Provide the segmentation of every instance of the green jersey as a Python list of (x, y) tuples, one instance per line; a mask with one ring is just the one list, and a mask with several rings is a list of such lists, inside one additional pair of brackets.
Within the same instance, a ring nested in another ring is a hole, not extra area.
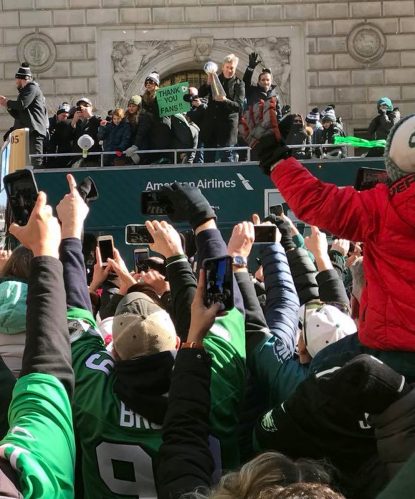
[[(161, 427), (130, 410), (116, 395), (113, 388), (115, 382), (113, 357), (105, 348), (101, 337), (95, 329), (95, 324), (90, 313), (79, 309), (71, 309), (69, 313), (73, 366), (75, 374), (75, 392), (73, 408), (76, 434), (80, 445), (85, 498), (133, 498), (148, 499), (157, 497), (153, 472), (153, 461), (161, 444)], [(206, 338), (205, 346), (212, 356), (212, 408), (211, 417), (214, 436), (218, 438), (222, 448), (222, 457), (224, 464), (229, 460), (235, 460), (236, 438), (236, 414), (243, 393), (245, 368), (244, 318), (235, 308), (225, 317), (218, 319)]]
[(8, 460), (13, 468), (17, 470), (24, 498), (41, 499), (69, 499), (74, 497), (73, 485), (74, 481), (75, 447), (72, 423), (72, 415), (70, 403), (65, 389), (61, 382), (52, 375), (37, 373), (33, 373), (22, 377), (17, 381), (13, 393), (13, 399), (9, 409), (10, 430), (0, 443), (0, 457)]

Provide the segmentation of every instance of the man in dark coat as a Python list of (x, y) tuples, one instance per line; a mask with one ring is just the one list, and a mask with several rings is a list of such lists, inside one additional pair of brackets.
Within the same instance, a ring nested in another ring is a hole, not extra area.
[[(69, 103), (64, 102), (59, 107), (55, 115), (49, 119), (49, 140), (45, 146), (45, 152), (51, 154), (59, 154), (72, 152), (73, 129), (69, 117), (70, 107)], [(69, 163), (73, 160), (73, 157), (69, 156), (59, 157), (48, 157), (46, 163), (49, 168), (62, 168), (67, 167)]]
[[(29, 128), (29, 139), (30, 143), (29, 148), (30, 154), (43, 154), (43, 143), (47, 135), (48, 123), (47, 111), (43, 94), (38, 84), (32, 80), (32, 75), (28, 63), (22, 63), (15, 76), (16, 86), (18, 90), (19, 94), (16, 100), (10, 100), (3, 96), (0, 96), (0, 105), (6, 107), (8, 112), (15, 120), (12, 129)], [(32, 158), (32, 166), (37, 167), (42, 166), (42, 158)]]
[[(211, 86), (210, 75), (206, 84), (202, 85), (199, 91), (199, 97), (209, 96), (209, 102), (203, 120), (201, 130), (202, 139), (206, 148), (233, 146), (237, 143), (238, 128), (239, 116), (242, 111), (245, 95), (245, 84), (236, 75), (236, 70), (239, 60), (233, 53), (225, 57), (222, 67), (222, 72), (219, 76), (219, 80), (225, 90), (226, 96), (213, 96)], [(231, 150), (226, 151), (222, 151), (220, 155), (221, 161), (234, 162), (234, 156)], [(205, 162), (215, 162), (215, 151), (206, 151), (205, 156)]]

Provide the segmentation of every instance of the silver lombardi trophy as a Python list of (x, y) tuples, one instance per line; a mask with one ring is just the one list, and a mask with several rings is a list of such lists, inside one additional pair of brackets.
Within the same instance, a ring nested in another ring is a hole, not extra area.
[(209, 61), (204, 66), (204, 70), (207, 75), (211, 75), (211, 88), (213, 100), (214, 99), (219, 96), (222, 97), (226, 97), (225, 91), (218, 77), (217, 73), (218, 67), (216, 63)]

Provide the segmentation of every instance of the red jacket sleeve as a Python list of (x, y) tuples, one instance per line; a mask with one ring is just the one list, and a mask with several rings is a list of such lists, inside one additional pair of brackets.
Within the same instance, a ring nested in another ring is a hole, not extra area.
[(376, 222), (380, 215), (377, 205), (374, 189), (358, 192), (352, 187), (339, 187), (333, 184), (323, 182), (315, 177), (298, 161), (294, 158), (290, 157), (277, 165), (272, 172), (271, 179), (297, 217), (303, 221), (329, 231), (333, 234), (354, 241), (364, 241), (368, 235), (375, 230)]

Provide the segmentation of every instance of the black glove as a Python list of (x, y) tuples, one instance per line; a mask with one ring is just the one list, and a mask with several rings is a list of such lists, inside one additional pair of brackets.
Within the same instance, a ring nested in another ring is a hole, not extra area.
[(276, 216), (275, 214), (271, 214), (263, 220), (265, 221), (270, 221), (277, 226), (278, 229), (281, 234), (281, 244), (286, 252), (290, 250), (297, 248), (293, 241), (291, 233), (291, 227), (289, 223), (285, 221), (284, 217)]
[(289, 105), (284, 105), (281, 110), (282, 116), (285, 116), (286, 114), (290, 113), (291, 109), (291, 106)]
[(379, 108), (378, 111), (379, 115), (386, 115), (387, 110), (382, 108)]
[(81, 197), (87, 205), (91, 202), (97, 200), (99, 196), (97, 188), (95, 183), (92, 178), (88, 176), (82, 180), (82, 181), (77, 187)]
[(249, 54), (249, 67), (253, 69), (258, 65), (261, 61), (260, 57), (258, 53), (253, 52)]
[(171, 221), (174, 222), (188, 221), (194, 230), (203, 223), (211, 219), (216, 219), (216, 215), (208, 200), (204, 197), (199, 188), (193, 187), (175, 182), (169, 186), (165, 186), (161, 189), (167, 196), (172, 205), (173, 211), (168, 214)]
[(259, 140), (258, 144), (255, 149), (258, 155), (260, 167), (266, 175), (270, 175), (270, 171), (271, 167), (275, 165), (279, 160), (287, 158), (291, 156), (291, 151), (286, 145), (282, 138), (278, 142), (274, 134), (269, 134), (264, 136)]

